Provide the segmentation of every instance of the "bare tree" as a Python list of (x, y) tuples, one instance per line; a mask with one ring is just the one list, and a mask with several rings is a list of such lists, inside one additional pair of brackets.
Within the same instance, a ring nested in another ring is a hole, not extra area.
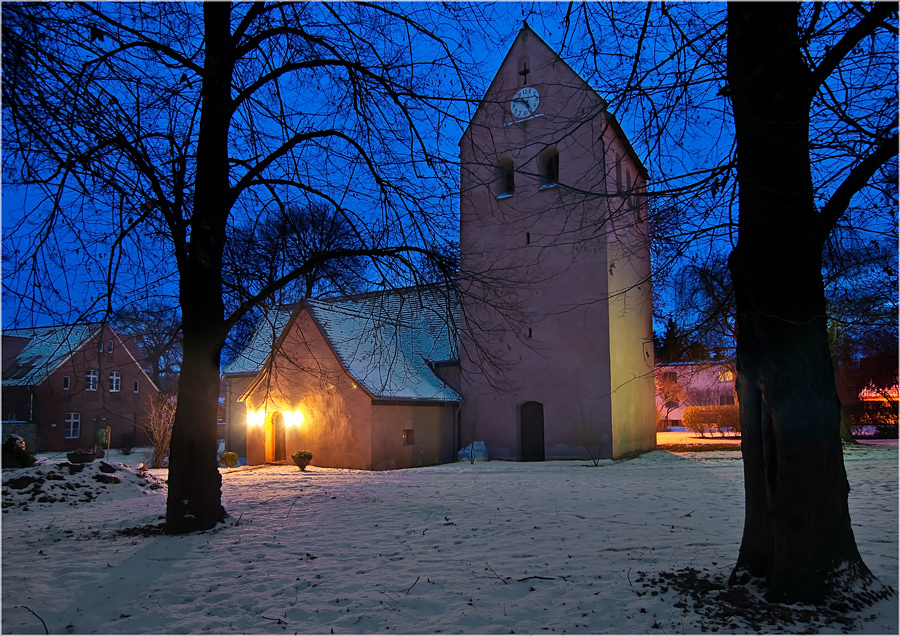
[[(417, 266), (455, 225), (448, 195), (457, 180), (438, 139), (446, 126), (457, 137), (456, 103), (468, 104), (465, 59), (471, 59), (466, 42), (441, 38), (441, 29), (458, 34), (472, 8), (441, 11), (423, 4), (402, 13), (384, 4), (140, 4), (20, 4), (3, 6), (4, 165), (9, 183), (27, 187), (26, 221), (5, 236), (16, 277), (4, 280), (5, 291), (23, 298), (22, 310), (52, 312), (65, 302), (75, 318), (93, 312), (108, 312), (162, 288), (177, 287), (183, 338), (183, 355), (171, 455), (166, 530), (171, 534), (209, 528), (224, 519), (215, 443), (220, 354), (229, 331), (247, 312), (332, 258), (366, 258), (373, 283), (406, 284), (417, 279)], [(233, 286), (223, 277), (225, 245), (252, 219), (264, 224), (267, 211), (321, 201), (350, 225), (358, 243), (312, 258), (259, 287)], [(69, 297), (52, 297), (52, 290), (77, 290)]]
[[(571, 54), (599, 86), (623, 121), (634, 115), (633, 142), (649, 160), (654, 181), (648, 186), (658, 226), (671, 232), (664, 261), (656, 263), (659, 282), (685, 258), (701, 262), (727, 254), (735, 291), (738, 380), (745, 476), (746, 513), (743, 541), (731, 582), (745, 581), (748, 574), (765, 579), (770, 600), (820, 602), (836, 596), (856, 606), (883, 594), (859, 556), (850, 526), (847, 483), (840, 442), (840, 413), (827, 337), (827, 313), (822, 254), (873, 241), (889, 246), (896, 231), (896, 198), (884, 184), (886, 175), (896, 175), (897, 135), (896, 4), (829, 3), (596, 5), (583, 2), (562, 8), (563, 39)], [(857, 583), (870, 588), (863, 594), (847, 594)]]
[(688, 403), (690, 396), (687, 388), (679, 381), (677, 373), (667, 371), (663, 368), (657, 367), (655, 371), (655, 385), (658, 398), (657, 411), (657, 430), (662, 431), (667, 429), (670, 416), (672, 412)]
[(139, 426), (150, 441), (151, 449), (148, 460), (151, 468), (163, 468), (165, 459), (169, 457), (172, 434), (177, 406), (177, 400), (173, 395), (160, 392), (154, 396), (146, 404), (146, 417), (139, 422)]
[(145, 306), (131, 305), (119, 310), (114, 322), (123, 332), (132, 335), (149, 365), (150, 376), (156, 386), (165, 392), (175, 389), (179, 373), (182, 351), (180, 318), (176, 309), (162, 302), (152, 302)]

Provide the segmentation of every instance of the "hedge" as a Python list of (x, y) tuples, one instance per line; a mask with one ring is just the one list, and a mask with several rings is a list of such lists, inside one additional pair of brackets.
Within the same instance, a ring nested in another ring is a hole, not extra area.
[(682, 419), (683, 424), (686, 428), (703, 436), (710, 425), (716, 425), (720, 432), (729, 430), (739, 434), (741, 430), (740, 426), (739, 407), (735, 405), (716, 405), (712, 406), (690, 406), (684, 408)]

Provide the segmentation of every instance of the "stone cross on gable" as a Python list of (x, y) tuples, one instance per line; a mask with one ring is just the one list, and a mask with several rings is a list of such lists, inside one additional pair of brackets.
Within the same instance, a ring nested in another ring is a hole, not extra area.
[(523, 85), (527, 85), (527, 75), (531, 72), (528, 68), (527, 66), (527, 62), (523, 62), (523, 68), (520, 72), (519, 70), (519, 75), (523, 76)]

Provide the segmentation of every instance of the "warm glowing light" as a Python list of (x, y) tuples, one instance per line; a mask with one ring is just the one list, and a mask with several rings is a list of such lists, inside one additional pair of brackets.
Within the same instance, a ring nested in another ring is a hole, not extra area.
[(248, 410), (247, 415), (247, 422), (248, 426), (260, 426), (264, 423), (265, 417), (265, 411), (260, 411)]
[(303, 420), (303, 415), (301, 411), (297, 410), (298, 411), (289, 411), (283, 412), (284, 421), (286, 426), (298, 426), (302, 424)]

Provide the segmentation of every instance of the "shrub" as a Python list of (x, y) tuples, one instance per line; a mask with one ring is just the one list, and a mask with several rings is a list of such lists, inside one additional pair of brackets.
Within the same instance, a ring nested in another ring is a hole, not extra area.
[(737, 405), (717, 405), (713, 406), (691, 406), (684, 409), (682, 420), (684, 427), (704, 437), (707, 430), (711, 428), (717, 428), (720, 433), (730, 431), (739, 434), (741, 430), (740, 426), (739, 409)]
[(313, 455), (310, 451), (306, 450), (299, 450), (291, 455), (291, 457), (301, 471), (304, 471), (311, 461), (313, 457)]
[(34, 451), (29, 450), (23, 438), (15, 434), (10, 434), (2, 445), (2, 463), (4, 468), (10, 468), (29, 467), (35, 465), (35, 455)]
[(226, 468), (230, 468), (236, 465), (238, 461), (238, 457), (237, 453), (233, 452), (223, 452), (220, 457), (220, 461), (224, 464)]
[(851, 430), (854, 435), (862, 436), (869, 435), (879, 438), (898, 438), (898, 414), (895, 406), (888, 402), (880, 400), (862, 401), (843, 405), (844, 411), (849, 415)]

